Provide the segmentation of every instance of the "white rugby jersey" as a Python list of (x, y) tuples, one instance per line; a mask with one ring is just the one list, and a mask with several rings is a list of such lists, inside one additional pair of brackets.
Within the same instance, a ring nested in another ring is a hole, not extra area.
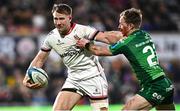
[(81, 38), (93, 39), (98, 32), (96, 29), (91, 27), (73, 23), (71, 28), (71, 32), (66, 35), (63, 38), (58, 31), (58, 29), (56, 28), (49, 33), (46, 38), (41, 48), (41, 50), (45, 51), (49, 51), (52, 49), (56, 51), (61, 57), (62, 58), (64, 63), (68, 69), (68, 78), (72, 79), (73, 80), (82, 80), (87, 79), (100, 74), (104, 74), (103, 69), (100, 64), (98, 60), (98, 57), (93, 55), (88, 51), (85, 49), (81, 49), (77, 47), (76, 46), (76, 42), (77, 40), (73, 37), (77, 36)]

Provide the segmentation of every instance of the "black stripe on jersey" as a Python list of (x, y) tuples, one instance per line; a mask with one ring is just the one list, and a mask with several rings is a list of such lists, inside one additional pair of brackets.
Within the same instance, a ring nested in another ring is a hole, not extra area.
[(41, 48), (41, 51), (48, 52), (52, 50), (50, 49)]
[(90, 38), (90, 40), (94, 40), (96, 36), (99, 32), (100, 31), (96, 31)]
[(77, 90), (78, 89), (68, 88), (64, 88), (60, 91), (65, 91), (76, 92)]

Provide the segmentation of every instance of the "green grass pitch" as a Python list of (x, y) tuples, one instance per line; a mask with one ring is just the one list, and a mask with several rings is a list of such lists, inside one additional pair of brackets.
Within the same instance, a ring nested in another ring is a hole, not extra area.
[[(0, 106), (0, 111), (52, 111), (52, 106)], [(78, 105), (80, 106), (76, 106), (73, 110), (74, 111), (91, 111), (91, 107), (88, 105)], [(120, 111), (120, 110), (122, 107), (122, 105), (110, 105), (109, 110), (110, 111)], [(180, 110), (180, 104), (176, 104), (176, 110)], [(153, 111), (155, 111), (155, 109), (150, 110)]]

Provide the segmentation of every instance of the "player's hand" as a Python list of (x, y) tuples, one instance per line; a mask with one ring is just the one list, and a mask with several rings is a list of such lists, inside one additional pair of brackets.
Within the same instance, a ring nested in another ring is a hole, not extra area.
[(23, 81), (23, 85), (27, 87), (27, 88), (34, 89), (38, 89), (44, 87), (42, 85), (37, 83), (33, 83), (29, 77), (27, 76), (26, 75)]
[(91, 41), (88, 40), (83, 38), (79, 40), (77, 40), (76, 45), (76, 46), (81, 48), (85, 48), (85, 45)]

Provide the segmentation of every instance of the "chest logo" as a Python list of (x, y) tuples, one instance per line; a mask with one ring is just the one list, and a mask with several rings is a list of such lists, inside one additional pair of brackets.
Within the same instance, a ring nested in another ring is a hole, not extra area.
[(65, 54), (61, 54), (61, 57), (70, 56), (76, 55), (81, 53), (83, 50), (84, 49), (80, 49), (73, 45), (74, 46), (72, 46), (63, 53)]
[(59, 42), (55, 45), (61, 45), (65, 43), (61, 41), (59, 41), (61, 40), (56, 41)]

